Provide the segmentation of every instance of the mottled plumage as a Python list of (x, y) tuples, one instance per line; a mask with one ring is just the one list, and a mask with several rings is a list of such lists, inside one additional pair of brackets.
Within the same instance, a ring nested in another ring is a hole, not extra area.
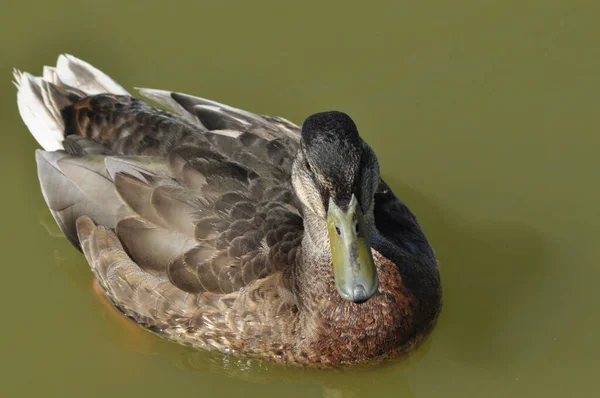
[[(327, 366), (364, 361), (407, 351), (429, 333), (441, 307), (441, 291), (436, 259), (414, 216), (381, 179), (375, 154), (360, 137), (353, 121), (340, 111), (309, 116), (302, 129), (285, 119), (258, 115), (200, 98), (160, 90), (140, 89), (141, 94), (174, 112), (166, 112), (135, 98), (105, 74), (79, 59), (62, 55), (56, 67), (46, 67), (42, 78), (15, 71), (19, 109), (26, 124), (46, 151), (37, 151), (38, 174), (48, 207), (68, 239), (83, 252), (107, 297), (120, 311), (149, 330), (183, 344), (297, 364), (319, 364)], [(331, 269), (351, 265), (334, 261), (334, 238), (357, 247), (344, 254), (360, 267), (374, 261), (375, 281), (357, 268), (351, 287)], [(337, 223), (328, 228), (334, 210), (354, 224), (341, 232)], [(361, 239), (366, 241), (369, 254), (360, 254)], [(339, 296), (348, 289), (351, 298)], [(369, 282), (375, 290), (367, 294)]]

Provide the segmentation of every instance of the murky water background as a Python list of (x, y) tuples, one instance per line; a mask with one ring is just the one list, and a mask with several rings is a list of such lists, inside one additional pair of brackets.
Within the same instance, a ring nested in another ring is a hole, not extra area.
[[(49, 2), (21, 2), (2, 6), (0, 17), (0, 112), (2, 119), (0, 171), (2, 179), (0, 240), (2, 269), (0, 291), (2, 371), (0, 375), (0, 396), (82, 397), (158, 396), (330, 397), (360, 396), (399, 397), (598, 397), (599, 335), (600, 220), (599, 209), (600, 3), (584, 0), (371, 2), (326, 4), (320, 1), (286, 2), (129, 1), (73, 2), (58, 0)], [(351, 113), (364, 137), (377, 151), (385, 178), (418, 215), (440, 258), (445, 290), (445, 309), (432, 339), (411, 358), (366, 371), (335, 373), (241, 364), (165, 342), (115, 318), (93, 292), (92, 279), (85, 260), (66, 240), (59, 237), (39, 191), (33, 152), (37, 145), (19, 119), (10, 73), (13, 66), (38, 74), (43, 64), (53, 64), (59, 52), (69, 52), (98, 66), (124, 85), (170, 89), (195, 94), (258, 112), (284, 116), (299, 123), (310, 113), (335, 108)]]

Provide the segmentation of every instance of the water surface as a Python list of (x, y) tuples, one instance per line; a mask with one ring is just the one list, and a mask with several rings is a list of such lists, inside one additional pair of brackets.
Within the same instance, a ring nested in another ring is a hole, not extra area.
[[(3, 269), (0, 307), (3, 318), (0, 344), (4, 366), (0, 384), (1, 396), (146, 396), (333, 397), (357, 396), (402, 397), (528, 397), (597, 396), (600, 349), (598, 303), (600, 216), (599, 160), (600, 50), (599, 3), (573, 0), (490, 1), (478, 0), (356, 3), (288, 2), (182, 2), (134, 1), (72, 2), (57, 0), (50, 2), (19, 2), (3, 8), (0, 27), (0, 101), (3, 126), (0, 163), (3, 183), (1, 240)], [(165, 342), (115, 318), (93, 292), (92, 278), (84, 259), (56, 230), (39, 191), (33, 154), (37, 145), (20, 121), (10, 80), (12, 66), (39, 73), (43, 64), (53, 64), (59, 52), (69, 52), (100, 67), (124, 85), (171, 89), (207, 97), (260, 113), (284, 116), (299, 123), (310, 113), (336, 108), (350, 113), (379, 157), (384, 177), (417, 214), (440, 259), (445, 291), (443, 314), (431, 339), (411, 358), (366, 371), (334, 373), (247, 365)]]

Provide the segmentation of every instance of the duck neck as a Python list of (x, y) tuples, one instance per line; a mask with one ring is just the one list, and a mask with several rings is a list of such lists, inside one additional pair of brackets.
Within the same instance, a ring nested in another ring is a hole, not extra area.
[(304, 234), (302, 242), (301, 256), (296, 256), (297, 263), (295, 268), (296, 286), (297, 294), (301, 302), (306, 304), (314, 302), (315, 298), (323, 298), (333, 293), (329, 291), (329, 285), (328, 281), (333, 278), (333, 274), (331, 254), (327, 232), (327, 225), (324, 219), (308, 209), (305, 208), (303, 213), (304, 223)]
[(326, 220), (310, 211), (304, 211), (304, 230), (305, 232), (302, 244), (303, 253), (305, 260), (312, 260), (316, 258), (328, 257), (329, 261), (330, 259), (329, 239), (327, 233), (327, 225)]

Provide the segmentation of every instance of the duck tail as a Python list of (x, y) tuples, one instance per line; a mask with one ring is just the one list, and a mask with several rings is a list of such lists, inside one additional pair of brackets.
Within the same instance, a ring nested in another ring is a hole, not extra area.
[(63, 148), (65, 124), (62, 114), (64, 108), (87, 96), (104, 93), (120, 95), (130, 95), (127, 91), (108, 76), (91, 65), (70, 55), (59, 55), (56, 67), (44, 66), (42, 77), (37, 77), (25, 72), (14, 69), (14, 82), (18, 90), (17, 95), (18, 108), (23, 120), (38, 143), (47, 151), (55, 151)]

